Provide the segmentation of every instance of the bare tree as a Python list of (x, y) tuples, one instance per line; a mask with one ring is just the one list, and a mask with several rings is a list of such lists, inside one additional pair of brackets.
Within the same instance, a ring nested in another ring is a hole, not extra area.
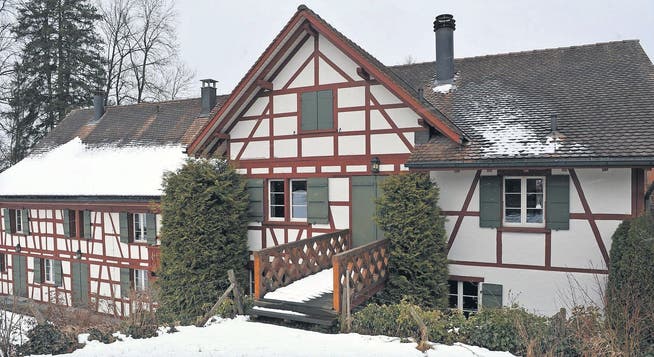
[(192, 80), (195, 78), (196, 73), (192, 70), (184, 63), (178, 59), (177, 59), (170, 65), (165, 67), (159, 68), (160, 75), (159, 78), (159, 82), (154, 89), (157, 91), (156, 100), (173, 100), (182, 98), (188, 95), (191, 89)]
[(178, 47), (176, 37), (174, 24), (176, 17), (172, 0), (135, 0), (134, 4), (137, 21), (131, 32), (131, 49), (130, 53), (131, 67), (135, 84), (135, 95), (134, 100), (139, 103), (145, 100), (157, 99), (154, 94), (160, 91), (155, 80), (157, 70), (169, 65), (174, 57)]
[(132, 50), (131, 41), (131, 28), (133, 25), (134, 17), (132, 13), (133, 7), (133, 0), (115, 0), (103, 3), (99, 6), (102, 17), (100, 25), (102, 34), (105, 44), (106, 83), (105, 88), (106, 97), (105, 102), (106, 105), (111, 96), (114, 100), (114, 104), (119, 105), (128, 96), (128, 92), (130, 88), (131, 63), (129, 59)]

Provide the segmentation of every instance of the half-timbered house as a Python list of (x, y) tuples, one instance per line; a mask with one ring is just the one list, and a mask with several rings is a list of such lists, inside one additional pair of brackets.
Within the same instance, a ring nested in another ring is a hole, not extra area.
[(97, 311), (122, 316), (129, 314), (130, 298), (134, 292), (148, 289), (149, 282), (156, 278), (154, 271), (159, 264), (158, 237), (161, 218), (158, 212), (163, 172), (179, 168), (187, 156), (184, 149), (206, 122), (210, 109), (224, 98), (215, 95), (215, 82), (208, 80), (203, 86), (203, 98), (195, 99), (104, 108), (102, 96), (95, 96), (95, 108), (74, 110), (38, 144), (31, 155), (0, 174), (0, 199), (2, 230), (0, 242), (0, 293), (70, 306), (90, 308)]

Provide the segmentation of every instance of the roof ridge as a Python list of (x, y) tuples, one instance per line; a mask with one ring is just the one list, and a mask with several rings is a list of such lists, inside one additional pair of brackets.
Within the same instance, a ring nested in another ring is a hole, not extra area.
[[(605, 45), (609, 44), (626, 43), (634, 42), (639, 43), (640, 39), (630, 39), (626, 40), (622, 40), (599, 42), (577, 45), (543, 48), (528, 50), (517, 51), (496, 53), (481, 55), (466, 57), (457, 57), (453, 60), (465, 60), (487, 58), (503, 56), (513, 56), (537, 53), (558, 50), (564, 50), (582, 48)], [(417, 65), (421, 65), (435, 62), (435, 59), (430, 61), (424, 61), (407, 64), (390, 65), (387, 67), (392, 68), (405, 67)]]
[[(147, 102), (133, 103), (121, 105), (116, 105), (106, 106), (107, 109), (112, 108), (121, 108), (139, 106), (155, 105), (162, 104), (166, 104), (177, 103), (187, 101), (199, 100), (202, 97), (191, 97), (193, 98), (188, 98), (168, 100), (159, 101), (151, 102)], [(222, 97), (229, 96), (229, 94), (217, 94), (216, 97)], [(84, 108), (77, 108), (80, 109), (91, 109), (94, 107), (86, 107)]]

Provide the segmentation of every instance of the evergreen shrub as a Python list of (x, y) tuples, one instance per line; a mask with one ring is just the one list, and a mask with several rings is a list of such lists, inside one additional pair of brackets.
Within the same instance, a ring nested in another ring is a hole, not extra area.
[(51, 324), (41, 324), (36, 326), (27, 333), (28, 341), (18, 348), (18, 355), (50, 354), (54, 355), (72, 352), (81, 347), (75, 335), (65, 333), (56, 326)]
[(388, 177), (382, 185), (383, 194), (377, 203), (376, 221), (384, 231), (385, 236), (390, 242), (389, 279), (384, 290), (377, 295), (377, 302), (393, 305), (406, 297), (412, 302), (423, 307), (447, 307), (447, 280), (448, 274), (444, 222), (444, 217), (440, 215), (440, 210), (438, 206), (439, 190), (436, 184), (430, 181), (429, 175), (425, 173), (408, 173)]
[(247, 280), (246, 265), (248, 261), (247, 232), (247, 213), (248, 197), (244, 181), (225, 160), (209, 159), (189, 159), (182, 168), (173, 173), (169, 173), (164, 176), (164, 194), (162, 198), (162, 212), (161, 265), (158, 282), (160, 289), (160, 308), (158, 312), (161, 318), (168, 321), (178, 321), (184, 324), (190, 324), (209, 310), (215, 303), (219, 295), (231, 285), (226, 275), (229, 269), (233, 269), (240, 284), (244, 284)]
[(654, 218), (650, 213), (629, 221), (623, 222), (617, 229), (612, 238), (609, 273), (607, 288), (607, 315), (610, 325), (615, 331), (625, 350), (635, 354), (654, 354)]

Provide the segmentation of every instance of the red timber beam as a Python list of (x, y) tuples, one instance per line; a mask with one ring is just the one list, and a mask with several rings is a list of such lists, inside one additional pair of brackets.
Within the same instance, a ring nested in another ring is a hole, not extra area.
[(466, 215), (467, 210), (471, 201), (472, 197), (480, 179), (481, 174), (481, 170), (477, 170), (473, 179), (470, 187), (464, 202), (460, 213), (454, 226), (451, 234), (447, 243), (447, 251), (448, 253), (453, 244), (462, 223), (463, 219)]

